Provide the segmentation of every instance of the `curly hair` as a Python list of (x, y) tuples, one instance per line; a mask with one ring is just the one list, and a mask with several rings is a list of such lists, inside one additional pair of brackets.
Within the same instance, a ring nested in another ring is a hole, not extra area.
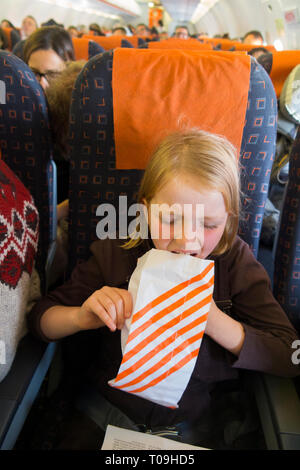
[(79, 61), (69, 62), (66, 67), (56, 79), (52, 81), (49, 86), (45, 91), (48, 100), (50, 124), (54, 142), (58, 150), (63, 157), (67, 159), (68, 149), (67, 143), (69, 120), (69, 115), (72, 92), (76, 79), (86, 62), (87, 61), (81, 60)]

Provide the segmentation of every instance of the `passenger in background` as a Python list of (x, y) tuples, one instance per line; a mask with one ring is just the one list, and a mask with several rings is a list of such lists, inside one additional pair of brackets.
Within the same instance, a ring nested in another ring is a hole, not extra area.
[(79, 37), (79, 32), (75, 26), (69, 26), (67, 30), (69, 33), (71, 37)]
[(44, 90), (49, 86), (50, 82), (60, 74), (65, 69), (67, 61), (74, 61), (75, 59), (73, 46), (71, 38), (67, 31), (59, 27), (51, 26), (40, 28), (27, 39), (24, 46), (24, 60), (29, 66), (35, 74), (37, 79)]
[(137, 25), (136, 30), (136, 34), (141, 37), (150, 36), (150, 32), (149, 28), (146, 24), (142, 23), (141, 23)]
[(22, 40), (26, 39), (39, 28), (37, 22), (33, 16), (29, 15), (23, 19), (21, 27), (21, 38)]
[(256, 30), (253, 30), (246, 33), (243, 39), (243, 43), (246, 44), (252, 44), (258, 46), (262, 46), (264, 42), (263, 36), (260, 32)]
[(105, 35), (100, 26), (96, 23), (93, 23), (89, 25), (89, 28), (90, 32), (94, 33), (94, 35), (99, 36), (105, 36)]
[(135, 35), (136, 33), (136, 29), (133, 25), (129, 24), (128, 23), (127, 27), (132, 35)]
[(69, 115), (72, 91), (78, 75), (86, 63), (86, 60), (80, 60), (67, 63), (65, 68), (51, 83), (46, 89), (45, 92), (49, 107), (49, 114), (50, 124), (55, 150), (55, 154), (59, 154), (64, 160), (69, 160), (67, 141), (68, 137)]
[(125, 28), (121, 26), (118, 26), (112, 29), (112, 33), (110, 34), (115, 35), (119, 35), (126, 36), (127, 34), (126, 30)]
[(38, 29), (38, 25), (36, 21), (33, 17), (29, 15), (23, 19), (21, 29), (21, 40), (17, 42), (14, 46), (12, 51), (15, 55), (23, 60), (24, 60), (23, 51), (24, 53), (24, 46), (27, 38), (32, 34)]
[(55, 26), (59, 27), (64, 28), (64, 25), (62, 24), (57, 23), (54, 19), (53, 20), (52, 18), (47, 21), (42, 23), (41, 25), (42, 27), (49, 26)]
[(80, 24), (80, 26), (79, 24), (77, 28), (79, 35), (79, 37), (82, 37), (83, 35), (87, 35), (89, 31), (88, 30), (87, 26), (82, 24)]
[(1, 28), (9, 28), (16, 29), (12, 23), (8, 20), (7, 19), (3, 19), (1, 22)]
[(169, 35), (167, 31), (164, 31), (159, 34), (159, 39), (160, 41), (165, 40), (169, 38)]
[(45, 91), (49, 106), (49, 116), (50, 124), (54, 146), (54, 159), (56, 163), (58, 176), (57, 187), (58, 196), (57, 217), (58, 224), (57, 229), (57, 248), (52, 270), (51, 275), (54, 280), (59, 279), (63, 273), (67, 265), (68, 239), (68, 223), (69, 203), (68, 199), (69, 181), (69, 157), (67, 139), (68, 141), (69, 115), (72, 92), (76, 79), (86, 62), (82, 60), (68, 63), (66, 67), (58, 77), (52, 81), (49, 87)]
[(7, 38), (3, 30), (2, 29), (1, 27), (0, 30), (0, 50), (9, 50), (8, 47), (8, 43)]
[(156, 27), (152, 27), (150, 31), (151, 37), (153, 42), (154, 41), (159, 41), (160, 38), (159, 35), (158, 31)]
[(254, 48), (249, 51), (248, 50), (248, 54), (256, 58), (257, 60), (261, 55), (265, 54), (269, 54), (270, 53), (266, 48), (262, 47), (256, 47), (258, 48)]
[[(20, 40), (20, 34), (19, 32), (10, 21), (9, 21), (5, 19), (1, 21), (1, 29), (3, 28), (7, 28), (11, 29), (10, 33), (10, 37), (6, 37), (6, 47), (2, 49), (12, 50), (12, 49)], [(2, 30), (2, 33), (5, 34), (5, 31)]]
[(173, 37), (181, 39), (188, 39), (190, 36), (189, 31), (187, 27), (187, 26), (182, 25), (178, 25), (177, 27), (176, 25), (175, 31)]

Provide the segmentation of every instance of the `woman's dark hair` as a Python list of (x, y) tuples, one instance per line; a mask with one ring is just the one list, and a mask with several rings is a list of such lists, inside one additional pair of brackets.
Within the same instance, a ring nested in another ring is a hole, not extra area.
[(102, 30), (100, 26), (96, 23), (93, 23), (89, 25), (89, 30), (94, 32), (95, 33), (97, 34), (95, 35), (101, 36), (105, 36), (105, 35)]
[(6, 22), (7, 22), (9, 26), (7, 26), (13, 29), (16, 29), (14, 25), (8, 20), (7, 19), (3, 19), (2, 18), (1, 23), (5, 21)]
[(31, 55), (31, 54), (39, 50), (48, 50), (52, 49), (60, 58), (66, 62), (75, 60), (74, 50), (72, 40), (70, 34), (65, 30), (59, 27), (53, 26), (49, 26), (40, 28), (36, 31), (26, 40), (24, 48), (24, 60), (27, 64)]
[(0, 26), (0, 51), (1, 49), (3, 50), (8, 49), (8, 43), (7, 38), (4, 32)]

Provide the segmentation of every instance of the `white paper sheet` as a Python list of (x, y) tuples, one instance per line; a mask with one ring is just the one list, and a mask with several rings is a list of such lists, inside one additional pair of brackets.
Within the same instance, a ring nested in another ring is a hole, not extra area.
[(149, 434), (124, 429), (110, 425), (108, 424), (103, 444), (101, 450), (210, 450), (205, 448), (204, 448), (182, 443), (165, 438)]

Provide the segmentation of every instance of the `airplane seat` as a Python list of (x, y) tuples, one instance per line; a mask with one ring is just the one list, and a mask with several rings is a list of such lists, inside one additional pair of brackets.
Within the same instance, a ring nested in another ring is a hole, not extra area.
[[(261, 240), (261, 258), (269, 273), (273, 280), (274, 263), (280, 216), (284, 194), (288, 177), (289, 157), (292, 145), (296, 137), (297, 132), (297, 128), (300, 122), (300, 114), (297, 99), (299, 88), (300, 65), (293, 66), (293, 61), (296, 57), (293, 53), (298, 51), (292, 51), (292, 55), (288, 54), (281, 58), (281, 62), (277, 60), (277, 65), (282, 71), (282, 75), (277, 71), (275, 75), (275, 81), (273, 76), (273, 83), (275, 90), (278, 104), (277, 125), (276, 152), (272, 168), (267, 205), (263, 223), (263, 230)], [(262, 64), (270, 76), (273, 63), (273, 55), (269, 53), (259, 57), (258, 62)]]
[(46, 275), (45, 268), (49, 251), (56, 237), (56, 168), (52, 156), (52, 144), (48, 118), (47, 102), (43, 91), (29, 67), (21, 60), (11, 53), (0, 51), (1, 83), (1, 99), (0, 103), (1, 109), (0, 117), (1, 135), (0, 146), (3, 159), (19, 178), (32, 195), (40, 215), (40, 236), (38, 252), (37, 267), (44, 290), (46, 285)]
[[(113, 127), (112, 96), (111, 85), (106, 85), (112, 78), (111, 62), (113, 58), (113, 53), (102, 58), (94, 58), (84, 67), (77, 80), (73, 94), (71, 110), (70, 139), (72, 168), (71, 169), (70, 222), (72, 227), (69, 247), (72, 254), (70, 258), (70, 269), (87, 258), (90, 244), (96, 239), (95, 228), (97, 224), (96, 209), (100, 202), (117, 204), (119, 194), (127, 194), (130, 204), (136, 197), (140, 180), (142, 176), (142, 168), (135, 168), (125, 171), (116, 169)], [(248, 105), (240, 159), (243, 170), (242, 181), (243, 205), (243, 219), (240, 225), (240, 235), (251, 247), (256, 256), (257, 252), (263, 212), (266, 199), (271, 167), (273, 159), (276, 133), (276, 101), (273, 94), (273, 88), (265, 71), (252, 58), (251, 63), (251, 75)], [(95, 69), (94, 74), (97, 78), (94, 85), (90, 77), (92, 65)], [(155, 51), (154, 54), (173, 54), (174, 51)], [(97, 100), (88, 98), (91, 93), (97, 96)], [(139, 48), (137, 53), (149, 53)], [(82, 92), (78, 84), (82, 82)], [(85, 86), (83, 76), (87, 80)]]
[[(47, 275), (48, 269), (51, 264), (52, 253), (55, 248), (56, 228), (56, 168), (52, 158), (52, 150), (46, 99), (43, 92), (34, 75), (25, 63), (11, 53), (0, 51), (0, 147), (2, 159), (21, 181), (32, 196), (36, 207), (39, 213), (39, 237), (38, 248), (35, 266), (40, 278), (42, 294), (46, 292), (47, 286)], [(0, 385), (0, 449), (12, 449), (39, 389), (42, 381), (47, 371), (56, 347), (55, 343), (48, 345), (38, 342), (29, 333), (23, 339), (18, 348), (14, 362), (9, 373)]]
[(187, 39), (173, 38), (169, 38), (164, 40), (158, 41), (153, 41), (145, 43), (141, 48), (156, 49), (177, 49), (200, 50), (212, 50), (213, 48), (211, 44), (207, 43), (201, 43), (198, 39), (192, 38)]
[(287, 314), (291, 322), (300, 334), (300, 127), (299, 125), (296, 138), (293, 144), (289, 160), (289, 175), (282, 208), (274, 265), (274, 294), (281, 305)]
[[(119, 89), (125, 109), (133, 94), (124, 82), (113, 90), (116, 57), (126, 57), (126, 63), (132, 63), (135, 73), (141, 80), (140, 86), (145, 88), (147, 80), (134, 61), (142, 54), (153, 54), (153, 59), (160, 57), (170, 57), (183, 52), (171, 50), (159, 51), (130, 50), (118, 49), (90, 59), (78, 77), (73, 93), (70, 124), (71, 169), (70, 180), (70, 236), (69, 240), (70, 258), (69, 272), (77, 264), (87, 259), (89, 255), (89, 245), (97, 238), (96, 229), (99, 217), (105, 214), (96, 210), (98, 206), (104, 203), (113, 205), (120, 213), (127, 210), (131, 203), (136, 201), (139, 184), (145, 167), (145, 161), (140, 161), (146, 153), (145, 142), (158, 134), (159, 130), (141, 138), (142, 145), (138, 146), (136, 136), (128, 136), (129, 125), (123, 127), (123, 135), (119, 123), (127, 122), (132, 112), (122, 118), (115, 106), (116, 94)], [(251, 58), (250, 84), (246, 99), (247, 103), (243, 117), (235, 115), (236, 121), (242, 120), (242, 133), (240, 159), (242, 171), (241, 178), (243, 215), (240, 225), (240, 235), (251, 247), (256, 257), (264, 209), (268, 192), (269, 178), (275, 150), (277, 104), (273, 86), (268, 75), (255, 59)], [(264, 422), (263, 427), (268, 448), (285, 448), (285, 443), (279, 442), (282, 431), (280, 424), (272, 420), (281, 406), (281, 400), (293, 403), (294, 411), (288, 414), (285, 426), (294, 430), (300, 428), (300, 421), (297, 416), (299, 408), (299, 400), (293, 400), (295, 389), (291, 380), (270, 376), (265, 381), (265, 374), (250, 374), (252, 387), (255, 382), (255, 392), (259, 398), (258, 409)], [(85, 351), (91, 337), (90, 333), (67, 339), (66, 347), (70, 349), (72, 359), (74, 350)], [(147, 117), (147, 125), (154, 123), (164, 129), (166, 108), (161, 108), (151, 101), (154, 111), (155, 120), (151, 120), (151, 110)], [(207, 91), (193, 86), (199, 94), (199, 101), (207, 111), (201, 90), (211, 98), (216, 95), (214, 87)], [(237, 58), (233, 52), (198, 52), (212, 58), (226, 54)], [(120, 209), (119, 196), (127, 196), (127, 208)], [(152, 73), (148, 78), (152, 90), (157, 88), (153, 85), (154, 77)], [(188, 101), (185, 96), (178, 109), (182, 110), (182, 103)], [(204, 84), (209, 84), (208, 76), (205, 76)], [(124, 77), (130, 76), (122, 68)], [(220, 113), (217, 105), (213, 111)], [(201, 123), (207, 121), (207, 114)], [(122, 138), (126, 139), (122, 148)], [(225, 90), (227, 85), (219, 88)], [(277, 390), (284, 393), (278, 395)]]
[(78, 60), (88, 60), (95, 55), (104, 52), (104, 48), (99, 44), (96, 42), (90, 39), (80, 38), (72, 38), (73, 48), (74, 46), (75, 59)]
[[(274, 295), (284, 310), (300, 336), (300, 260), (300, 179), (300, 126), (291, 151), (289, 161), (289, 176), (285, 191), (279, 224), (279, 229), (275, 252), (273, 289)], [(258, 406), (266, 400), (270, 407), (261, 407), (261, 415), (268, 437), (269, 447), (273, 449), (300, 450), (300, 410), (299, 406), (300, 394), (300, 381), (299, 376), (291, 380), (276, 378), (276, 384), (274, 377), (266, 375), (255, 376), (255, 386)], [(296, 340), (295, 344), (291, 345), (291, 358), (296, 364), (300, 364), (300, 340)]]
[(129, 42), (129, 38), (122, 36), (112, 35), (114, 36), (94, 36), (92, 37), (88, 35), (83, 35), (83, 38), (87, 38), (91, 39), (98, 44), (106, 51), (113, 49), (117, 47), (133, 48), (135, 46)]
[(300, 50), (292, 50), (276, 51), (270, 50), (269, 54), (264, 54), (259, 57), (258, 61), (265, 69), (269, 74), (275, 89), (277, 99), (279, 99), (284, 83), (286, 79), (290, 73), (300, 62)]
[(16, 31), (12, 28), (2, 28), (3, 33), (4, 32), (8, 45), (9, 52), (10, 51), (12, 51), (14, 47), (20, 40), (20, 36), (17, 31)]

